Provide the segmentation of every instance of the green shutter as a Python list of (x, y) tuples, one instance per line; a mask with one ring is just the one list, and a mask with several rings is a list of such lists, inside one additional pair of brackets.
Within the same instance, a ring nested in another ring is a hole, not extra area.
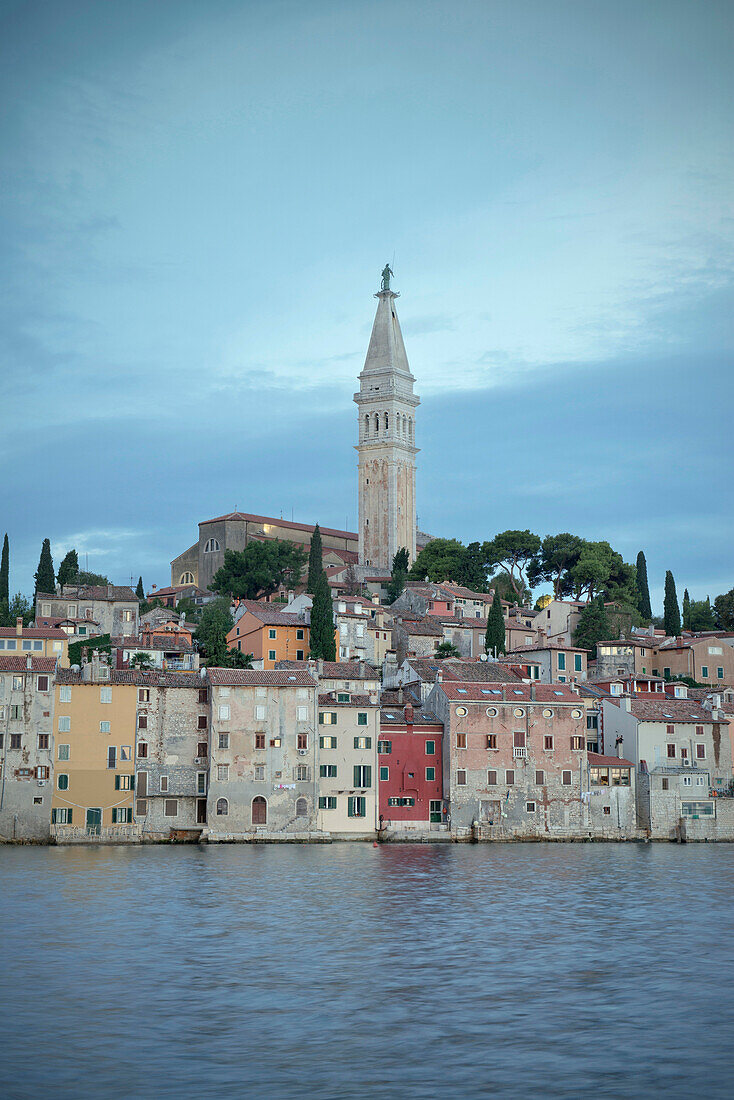
[(361, 781), (360, 783), (361, 775), (361, 765), (354, 765), (353, 773), (354, 775), (354, 786), (357, 787), (361, 786)]
[(319, 724), (324, 724), (324, 715), (321, 711), (319, 714)]
[(355, 798), (349, 795), (348, 800), (348, 817), (355, 817), (354, 806), (355, 802)]
[(118, 790), (120, 789), (120, 776), (116, 774), (115, 777), (115, 789)]
[(371, 766), (363, 766), (363, 775), (364, 781), (362, 786), (367, 787), (371, 787)]
[(67, 812), (67, 823), (70, 824), (72, 823), (73, 812), (72, 808), (69, 808)]
[(372, 739), (371, 737), (367, 737), (365, 740), (366, 744), (365, 748), (371, 749)]
[(52, 825), (57, 823), (57, 813), (56, 809), (52, 809), (52, 814), (51, 821)]

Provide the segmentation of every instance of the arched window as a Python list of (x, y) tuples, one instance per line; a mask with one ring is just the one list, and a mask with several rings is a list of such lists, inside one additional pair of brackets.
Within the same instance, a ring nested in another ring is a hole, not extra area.
[(385, 432), (387, 432), (389, 427), (389, 417), (387, 411), (384, 415), (384, 422)]
[(379, 413), (375, 413), (375, 434), (379, 434)]
[(366, 414), (364, 419), (365, 421), (365, 435), (368, 436), (370, 431), (369, 414)]
[(414, 440), (414, 423), (412, 418), (409, 418), (408, 422), (409, 432), (409, 441), (412, 443)]
[(194, 575), (189, 571), (187, 571), (183, 573), (182, 572), (179, 583), (182, 585), (194, 584)]
[(253, 825), (263, 825), (267, 823), (267, 803), (265, 798), (261, 796), (257, 796), (252, 800), (251, 813), (251, 821)]
[(221, 798), (217, 800), (216, 809), (217, 816), (228, 816), (228, 800), (225, 798)]
[(308, 804), (307, 799), (303, 797), (299, 797), (296, 801), (296, 817), (303, 817), (308, 815)]
[(204, 547), (204, 552), (207, 553), (219, 551), (221, 549), (218, 541), (214, 538), (209, 538)]

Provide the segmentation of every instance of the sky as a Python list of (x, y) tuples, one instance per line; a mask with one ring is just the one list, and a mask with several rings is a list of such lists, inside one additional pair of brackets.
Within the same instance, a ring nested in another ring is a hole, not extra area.
[(197, 540), (197, 522), (237, 509), (352, 529), (356, 528), (356, 378), (364, 361), (382, 266), (391, 261), (401, 324), (421, 406), (416, 421), (418, 524), (432, 535), (482, 541), (509, 527), (607, 540), (630, 561), (645, 549), (653, 603), (660, 610), (665, 569), (697, 599), (734, 587), (733, 431), (734, 297), (734, 8), (728, 0), (252, 0), (0, 0), (0, 235), (0, 460), (0, 527), (11, 539), (11, 590), (31, 594), (42, 538), (50, 537), (56, 565), (69, 547), (115, 583), (169, 584), (171, 559)]

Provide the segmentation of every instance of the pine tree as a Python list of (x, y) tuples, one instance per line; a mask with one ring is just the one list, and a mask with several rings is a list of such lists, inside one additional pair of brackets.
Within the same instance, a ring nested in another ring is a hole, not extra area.
[(664, 614), (664, 628), (667, 636), (673, 637), (680, 635), (681, 625), (680, 612), (678, 603), (675, 583), (672, 572), (668, 570), (665, 577)]
[(306, 589), (309, 594), (314, 595), (318, 576), (323, 570), (322, 547), (322, 543), (319, 525), (316, 524), (310, 543), (308, 570)]
[(77, 551), (73, 549), (66, 554), (59, 567), (57, 577), (57, 583), (61, 586), (74, 583), (77, 579), (79, 574), (79, 567)]
[(682, 607), (683, 611), (682, 623), (684, 629), (690, 629), (691, 623), (691, 604), (689, 594), (687, 588), (684, 591)]
[(9, 625), (9, 542), (7, 533), (5, 533), (0, 564), (0, 625)]
[(335, 632), (331, 594), (325, 572), (322, 568), (316, 580), (311, 612), (310, 635), (310, 651), (312, 657), (332, 661), (336, 661)]
[(485, 650), (488, 655), (495, 655), (506, 652), (505, 639), (505, 626), (502, 608), (501, 600), (496, 590), (487, 619), (487, 625), (485, 637)]
[(641, 550), (638, 554), (636, 564), (636, 582), (638, 594), (638, 608), (644, 620), (649, 620), (652, 618), (652, 614), (650, 598), (645, 553)]
[(139, 601), (145, 601), (145, 593), (142, 580), (142, 576), (140, 576), (136, 587), (136, 595)]
[(55, 590), (55, 576), (53, 562), (50, 545), (50, 541), (47, 537), (43, 542), (40, 556), (38, 569), (35, 575), (35, 592), (53, 593)]

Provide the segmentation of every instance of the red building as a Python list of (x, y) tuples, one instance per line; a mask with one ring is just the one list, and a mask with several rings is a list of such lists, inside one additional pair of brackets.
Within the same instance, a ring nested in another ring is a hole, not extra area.
[(432, 714), (411, 703), (392, 706), (385, 704), (381, 710), (380, 723), (380, 739), (378, 743), (378, 773), (379, 819), (381, 828), (437, 830), (445, 821), (447, 816), (443, 799), (442, 752), (443, 724)]

